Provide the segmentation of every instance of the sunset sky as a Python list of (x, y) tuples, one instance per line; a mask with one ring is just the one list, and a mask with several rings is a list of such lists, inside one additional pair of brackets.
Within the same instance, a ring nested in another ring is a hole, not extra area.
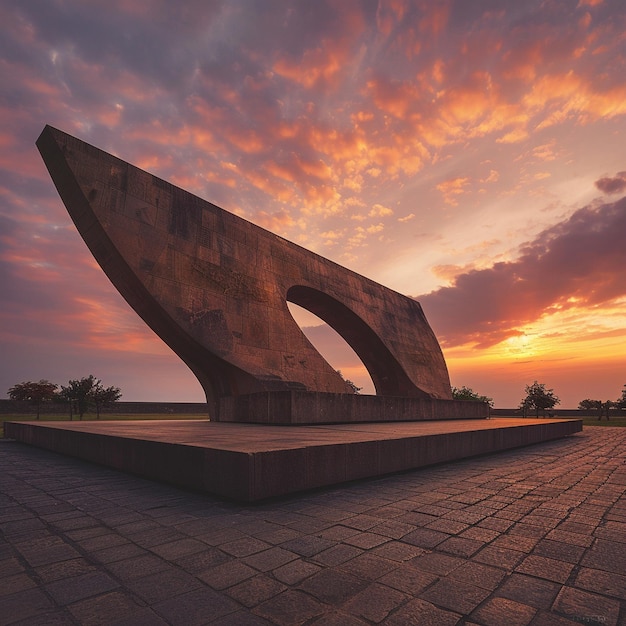
[[(71, 221), (34, 145), (45, 124), (53, 125), (363, 275), (420, 301), (443, 349), (452, 383), (494, 398), (496, 407), (516, 407), (535, 379), (554, 389), (564, 408), (575, 408), (581, 399), (617, 399), (626, 380), (626, 4), (621, 0), (223, 0), (3, 0), (0, 4), (0, 398), (13, 383), (44, 378), (60, 384), (91, 374), (122, 389), (123, 400), (204, 401), (201, 387), (186, 366), (152, 333), (117, 293), (90, 254)], [(320, 325), (307, 331), (333, 366), (368, 392), (373, 390), (361, 363)], [(318, 323), (310, 317), (298, 316), (304, 326)]]

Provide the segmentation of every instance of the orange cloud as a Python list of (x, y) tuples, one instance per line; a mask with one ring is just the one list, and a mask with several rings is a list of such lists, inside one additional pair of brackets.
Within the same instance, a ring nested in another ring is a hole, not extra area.
[(457, 197), (462, 194), (466, 193), (466, 189), (470, 182), (468, 177), (458, 177), (456, 178), (444, 181), (436, 186), (437, 190), (441, 192), (444, 198), (445, 203), (454, 206), (458, 205)]
[(623, 279), (622, 268), (626, 266), (626, 248), (623, 244), (623, 234), (626, 230), (626, 197), (614, 203), (580, 209), (567, 220), (543, 232), (534, 240), (523, 247), (518, 261), (500, 262), (487, 269), (469, 271), (456, 276), (452, 286), (439, 289), (420, 299), (445, 345), (475, 344), (480, 348), (487, 348), (519, 333), (522, 327), (556, 311), (562, 312), (571, 309), (592, 309), (626, 297), (626, 284)]

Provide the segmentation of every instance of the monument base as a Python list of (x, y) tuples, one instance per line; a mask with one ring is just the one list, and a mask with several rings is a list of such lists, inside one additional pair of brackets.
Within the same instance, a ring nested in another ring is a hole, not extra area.
[(582, 420), (496, 418), (485, 420), (460, 420), (304, 426), (293, 427), (187, 420), (160, 420), (73, 422), (5, 422), (5, 437), (188, 489), (197, 490), (236, 500), (250, 502), (359, 479), (364, 479), (551, 440), (582, 431)]
[(218, 421), (244, 423), (298, 425), (386, 422), (402, 422), (428, 420), (457, 419), (479, 419), (489, 417), (489, 404), (481, 402), (422, 398), (330, 393), (290, 390), (263, 392), (245, 395), (224, 397), (220, 399)]

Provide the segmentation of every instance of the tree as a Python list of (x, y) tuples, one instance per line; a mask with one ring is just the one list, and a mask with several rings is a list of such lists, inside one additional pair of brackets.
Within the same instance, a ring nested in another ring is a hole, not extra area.
[(359, 394), (362, 389), (362, 387), (358, 387), (353, 381), (344, 378), (342, 372), (339, 370), (335, 370), (344, 380), (351, 388), (354, 394)]
[(472, 401), (483, 402), (487, 403), (491, 407), (493, 407), (494, 402), (492, 398), (482, 395), (480, 395), (472, 390), (472, 389), (465, 386), (460, 387), (462, 388), (452, 387), (452, 393), (453, 399), (457, 400)]
[(13, 400), (34, 402), (36, 405), (37, 419), (40, 419), (40, 407), (42, 402), (52, 400), (56, 395), (57, 385), (52, 383), (42, 378), (39, 382), (23, 382), (15, 385), (8, 390), (9, 398)]
[(600, 419), (602, 415), (603, 407), (603, 403), (599, 400), (585, 399), (579, 402), (578, 409), (583, 411), (592, 412), (594, 411), (598, 413)]
[(77, 380), (70, 380), (67, 387), (61, 385), (61, 395), (70, 403), (70, 418), (74, 410), (79, 414), (81, 420), (84, 414), (87, 410), (89, 403), (92, 399), (91, 395), (94, 388), (102, 383), (91, 374), (88, 377)]
[(623, 388), (621, 397), (617, 399), (616, 404), (617, 408), (622, 409), (626, 409), (626, 386), (625, 384)]
[(525, 388), (526, 397), (522, 401), (520, 407), (522, 410), (526, 410), (530, 408), (535, 409), (537, 418), (539, 415), (539, 410), (544, 411), (551, 408), (560, 403), (559, 399), (554, 393), (553, 389), (546, 389), (545, 384), (541, 384), (536, 381), (531, 385), (527, 385)]
[(98, 380), (98, 384), (92, 388), (91, 397), (96, 407), (97, 419), (100, 417), (100, 409), (118, 401), (122, 394), (119, 388), (111, 386), (106, 388), (105, 389)]
[(101, 408), (118, 401), (122, 394), (119, 388), (112, 386), (105, 388), (102, 384), (101, 380), (96, 378), (92, 374), (79, 380), (70, 380), (67, 386), (61, 386), (60, 396), (69, 403), (70, 409), (70, 417), (72, 418), (74, 412), (79, 414), (81, 420), (84, 414), (91, 404), (95, 406), (98, 420)]

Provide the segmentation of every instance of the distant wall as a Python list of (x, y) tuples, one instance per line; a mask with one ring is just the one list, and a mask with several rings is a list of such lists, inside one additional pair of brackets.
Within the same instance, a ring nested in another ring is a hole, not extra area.
[[(597, 411), (584, 411), (577, 409), (562, 409), (555, 407), (552, 411), (554, 417), (558, 418), (561, 417), (565, 418), (570, 417), (576, 418), (591, 417), (597, 417)], [(490, 414), (494, 417), (522, 417), (522, 411), (518, 408), (513, 408), (511, 409), (491, 409)], [(611, 416), (626, 415), (626, 412), (615, 409), (611, 409)], [(530, 417), (535, 417), (535, 410), (529, 410), (527, 414)], [(540, 410), (539, 417), (548, 416), (548, 411), (542, 412)]]
[[(118, 402), (113, 405), (101, 410), (101, 414), (146, 414), (150, 413), (163, 414), (191, 414), (208, 413), (207, 403), (155, 402)], [(36, 410), (35, 404), (5, 399), (0, 399), (0, 414), (34, 414)], [(40, 414), (69, 415), (68, 405), (64, 403), (46, 402), (41, 405)]]

